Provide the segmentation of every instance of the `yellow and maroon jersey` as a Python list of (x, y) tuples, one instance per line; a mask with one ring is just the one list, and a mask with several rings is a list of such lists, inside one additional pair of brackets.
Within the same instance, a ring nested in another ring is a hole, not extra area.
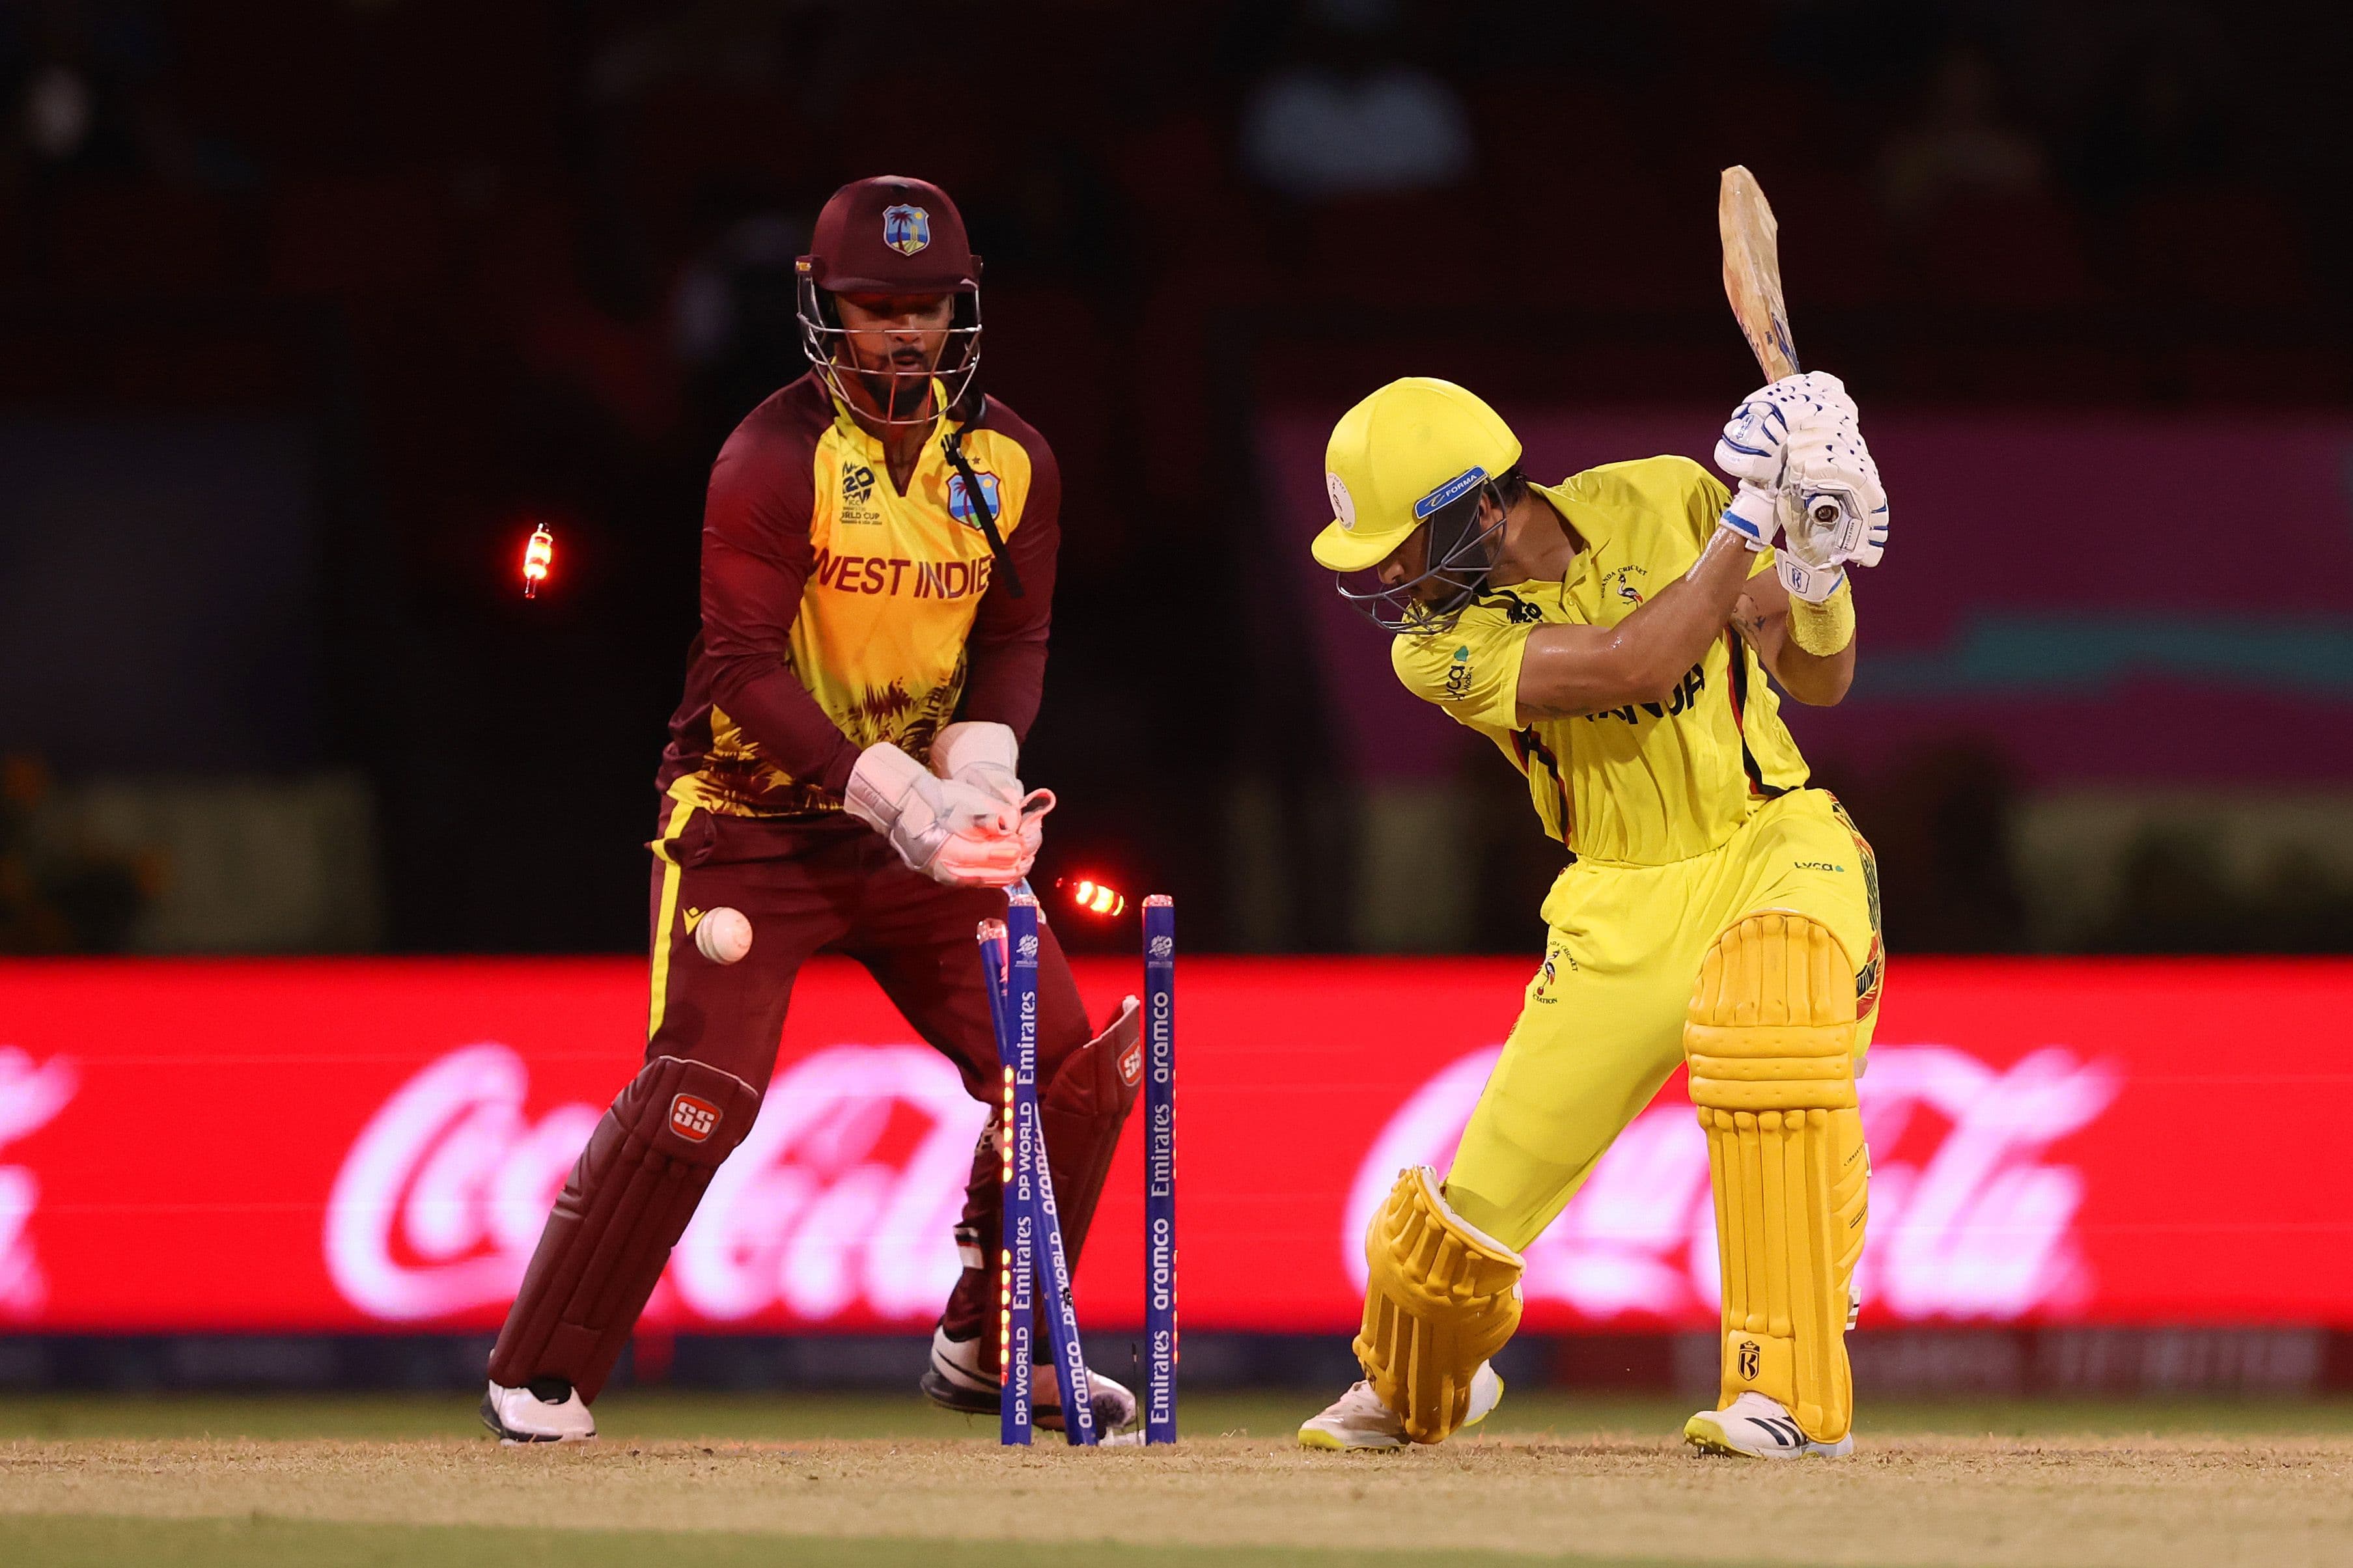
[[(1669, 700), (1521, 724), (1516, 696), (1525, 647), (1534, 627), (1550, 623), (1611, 626), (1694, 565), (1729, 497), (1724, 486), (1688, 458), (1662, 457), (1602, 466), (1573, 476), (1557, 487), (1535, 486), (1585, 541), (1566, 582), (1524, 582), (1483, 594), (1443, 636), (1398, 636), (1392, 646), (1392, 664), (1407, 688), (1492, 740), (1525, 775), (1544, 828), (1583, 858), (1655, 866), (1698, 855), (1723, 844), (1764, 800), (1806, 784), (1808, 772), (1754, 650), (1729, 628), (1688, 671)], [(1771, 570), (1770, 552), (1757, 555), (1751, 574)]]
[[(704, 511), (701, 632), (691, 647), (685, 698), (673, 718), (659, 784), (674, 800), (739, 816), (790, 816), (834, 812), (860, 750), (887, 741), (925, 760), (935, 731), (955, 717), (1004, 722), (1023, 735), (1036, 713), (1042, 680), (1059, 531), (1060, 476), (1051, 452), (1039, 434), (993, 397), (968, 426), (942, 425), (924, 445), (905, 492), (893, 486), (881, 440), (860, 426), (810, 375), (765, 400), (736, 429), (715, 461)], [(1025, 590), (1018, 599), (1001, 583), (965, 483), (942, 445), (952, 427)]]

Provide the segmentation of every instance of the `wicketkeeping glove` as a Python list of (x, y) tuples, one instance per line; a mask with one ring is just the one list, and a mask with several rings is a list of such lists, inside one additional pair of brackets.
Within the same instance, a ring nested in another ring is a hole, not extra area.
[(893, 743), (880, 742), (861, 752), (844, 793), (844, 809), (884, 836), (907, 866), (949, 886), (1008, 886), (1023, 876), (1026, 864), (1019, 830), (1019, 811), (993, 794), (960, 780), (938, 778)]
[(931, 752), (933, 772), (939, 776), (961, 782), (989, 794), (1018, 814), (1017, 831), (1023, 851), (1018, 875), (1026, 877), (1042, 843), (1042, 817), (1055, 807), (1056, 798), (1050, 790), (1025, 791), (1018, 773), (1018, 741), (1008, 725), (987, 721), (962, 721), (945, 726), (935, 736)]

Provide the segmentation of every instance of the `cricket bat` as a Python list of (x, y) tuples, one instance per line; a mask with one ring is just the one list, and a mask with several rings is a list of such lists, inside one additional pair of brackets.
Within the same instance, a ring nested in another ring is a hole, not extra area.
[[(1742, 164), (1722, 170), (1718, 210), (1725, 287), (1733, 311), (1768, 383), (1800, 373), (1784, 301), (1778, 256), (1778, 223), (1756, 177)], [(1840, 521), (1844, 504), (1833, 497), (1813, 496), (1807, 502), (1818, 525), (1827, 527)]]
[(1725, 288), (1734, 314), (1768, 382), (1799, 373), (1785, 306), (1778, 257), (1778, 223), (1759, 184), (1744, 164), (1722, 170), (1718, 210)]

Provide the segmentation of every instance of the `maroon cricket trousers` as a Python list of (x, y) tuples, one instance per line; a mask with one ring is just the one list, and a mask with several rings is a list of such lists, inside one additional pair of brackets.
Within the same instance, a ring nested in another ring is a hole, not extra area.
[[(649, 892), (653, 983), (646, 1065), (592, 1135), (555, 1205), (491, 1362), (492, 1381), (512, 1387), (546, 1374), (565, 1377), (591, 1400), (602, 1385), (712, 1172), (748, 1131), (774, 1070), (796, 975), (814, 953), (842, 952), (863, 965), (923, 1039), (953, 1061), (973, 1098), (997, 1108), (1001, 1073), (975, 931), (1007, 909), (1003, 889), (947, 888), (906, 867), (881, 837), (846, 815), (786, 819), (732, 817), (666, 802)], [(1051, 929), (1043, 927), (1039, 974), (1038, 1073), (1041, 1121), (1073, 1268), (1141, 1071), (1131, 1027), (1092, 1040), (1082, 1001)], [(944, 1327), (958, 1341), (979, 1335), (985, 1368), (996, 1370), (993, 1270), (987, 1266), (998, 1234), (1000, 1166), (994, 1118), (976, 1150), (957, 1242), (965, 1266), (943, 1310)], [(702, 956), (691, 931), (706, 910), (732, 907), (748, 918), (754, 940), (742, 961), (723, 965)]]

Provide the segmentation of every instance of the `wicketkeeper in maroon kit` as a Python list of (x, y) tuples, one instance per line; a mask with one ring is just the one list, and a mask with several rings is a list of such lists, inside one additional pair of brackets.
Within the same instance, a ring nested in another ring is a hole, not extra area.
[[(799, 314), (813, 368), (750, 413), (720, 451), (708, 490), (702, 535), (701, 630), (658, 780), (662, 797), (651, 885), (651, 1003), (645, 1065), (596, 1128), (554, 1206), (491, 1359), (484, 1421), (509, 1442), (593, 1438), (590, 1408), (715, 1170), (749, 1131), (773, 1071), (794, 977), (810, 954), (839, 951), (861, 962), (921, 1036), (956, 1064), (973, 1097), (996, 1106), (1000, 1071), (974, 931), (1030, 868), (1051, 793), (1024, 790), (1018, 751), (1040, 703), (1059, 533), (1060, 472), (1043, 437), (1001, 403), (978, 393), (980, 263), (947, 195), (923, 181), (876, 176), (844, 186), (824, 206), (799, 268)], [(1141, 1074), (1134, 1001), (1095, 1035), (1059, 944), (1045, 931), (1040, 953), (1039, 1050), (1041, 1114), (1067, 1245), (1075, 1261)], [(993, 1124), (981, 1139), (956, 1238), (964, 1265), (936, 1331), (923, 1392), (948, 1408), (996, 1412), (998, 1162)], [(1096, 1420), (1113, 1430), (1134, 1421), (1134, 1396), (1100, 1376), (1090, 1391)], [(1038, 1415), (1059, 1424), (1060, 1394), (1040, 1368)]]

